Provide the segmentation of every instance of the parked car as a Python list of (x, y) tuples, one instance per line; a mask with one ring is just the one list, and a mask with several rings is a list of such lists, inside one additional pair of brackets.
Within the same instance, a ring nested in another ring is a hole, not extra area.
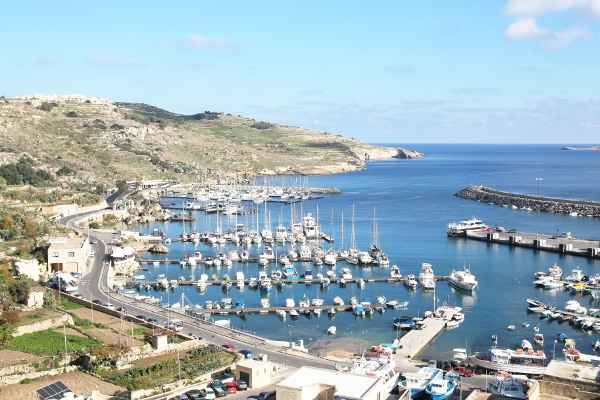
[(274, 391), (270, 392), (262, 392), (257, 396), (258, 400), (269, 400), (273, 399), (274, 400), (276, 396), (276, 392)]
[(201, 390), (197, 389), (191, 389), (184, 393), (187, 395), (188, 400), (199, 400), (204, 399)]
[(147, 319), (147, 322), (155, 324), (158, 324), (158, 320), (155, 318), (151, 317)]
[(235, 347), (233, 345), (229, 344), (225, 344), (221, 347), (225, 347), (223, 348), (233, 351), (235, 351)]
[(118, 307), (117, 310), (118, 311), (122, 312), (123, 314), (127, 314), (127, 308), (125, 307)]
[(233, 382), (227, 382), (223, 385), (228, 394), (233, 394), (237, 393), (237, 387), (235, 383)]
[(74, 294), (74, 296), (78, 298), (83, 298), (83, 295), (79, 293)]
[(243, 380), (236, 380), (232, 382), (234, 382), (236, 386), (238, 391), (245, 390), (249, 389), (248, 388), (247, 383)]
[(136, 318), (146, 321), (147, 319), (148, 318), (144, 315), (137, 315)]
[(244, 357), (248, 359), (253, 358), (253, 354), (252, 351), (248, 350), (249, 349), (245, 349), (238, 352), (243, 355), (244, 355)]
[(203, 396), (205, 399), (209, 400), (216, 399), (216, 394), (214, 390), (212, 388), (208, 387), (202, 390)]
[(116, 309), (115, 308), (113, 304), (111, 303), (105, 303), (104, 306), (109, 309), (112, 310)]
[(222, 381), (218, 380), (213, 380), (213, 381), (209, 383), (209, 387), (213, 389), (217, 397), (223, 397), (227, 395), (227, 391), (224, 387)]
[(91, 242), (89, 243), (93, 244), (97, 244), (99, 242), (97, 240), (93, 239), (89, 241)]
[(99, 305), (103, 305), (103, 302), (101, 300), (95, 299), (96, 300), (92, 300), (92, 303)]

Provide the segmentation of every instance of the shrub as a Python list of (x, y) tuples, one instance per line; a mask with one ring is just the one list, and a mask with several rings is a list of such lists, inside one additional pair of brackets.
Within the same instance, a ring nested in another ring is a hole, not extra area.
[(107, 325), (100, 323), (96, 323), (95, 326), (100, 329), (110, 329)]
[(78, 117), (78, 115), (76, 111), (69, 111), (66, 115), (67, 117), (74, 118)]
[(28, 384), (35, 381), (35, 379), (30, 378), (26, 378), (22, 380), (19, 382), (22, 384)]
[(275, 125), (267, 122), (259, 121), (261, 122), (256, 122), (253, 124), (249, 126), (251, 127), (260, 130), (270, 129), (275, 127)]
[(58, 107), (58, 104), (54, 102), (42, 102), (42, 103), (38, 108), (41, 110), (49, 112), (55, 107)]

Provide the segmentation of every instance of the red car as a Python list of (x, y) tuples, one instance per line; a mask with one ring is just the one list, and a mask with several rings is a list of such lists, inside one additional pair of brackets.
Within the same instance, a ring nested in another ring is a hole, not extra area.
[(229, 344), (224, 344), (223, 346), (224, 348), (229, 350), (231, 351), (235, 351), (235, 347), (233, 345)]
[(226, 389), (228, 394), (233, 394), (237, 393), (237, 388), (234, 382), (227, 382), (223, 384), (224, 388), (225, 389)]

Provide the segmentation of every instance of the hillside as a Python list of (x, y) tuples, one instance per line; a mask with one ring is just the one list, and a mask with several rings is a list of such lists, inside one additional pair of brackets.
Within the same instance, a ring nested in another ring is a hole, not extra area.
[(28, 153), (52, 172), (65, 165), (76, 171), (79, 180), (112, 184), (118, 179), (136, 180), (175, 177), (184, 181), (198, 181), (228, 177), (233, 180), (258, 174), (325, 174), (364, 169), (364, 160), (398, 157), (413, 158), (422, 154), (395, 148), (367, 145), (357, 140), (298, 127), (277, 125), (223, 113), (207, 112), (195, 115), (180, 115), (149, 105), (137, 103), (120, 103), (104, 98), (78, 96), (26, 95), (11, 99), (0, 99), (0, 165), (17, 161), (23, 151)]

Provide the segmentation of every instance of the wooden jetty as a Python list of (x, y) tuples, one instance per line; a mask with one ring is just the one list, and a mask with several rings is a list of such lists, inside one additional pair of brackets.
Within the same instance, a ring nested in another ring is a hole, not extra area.
[[(516, 232), (476, 232), (468, 234), (463, 238), (507, 245), (515, 247), (521, 247), (572, 255), (591, 258), (600, 258), (600, 242), (597, 240), (589, 240), (570, 237), (567, 233), (560, 235), (545, 235), (532, 233)], [(460, 237), (455, 238), (460, 240)]]

